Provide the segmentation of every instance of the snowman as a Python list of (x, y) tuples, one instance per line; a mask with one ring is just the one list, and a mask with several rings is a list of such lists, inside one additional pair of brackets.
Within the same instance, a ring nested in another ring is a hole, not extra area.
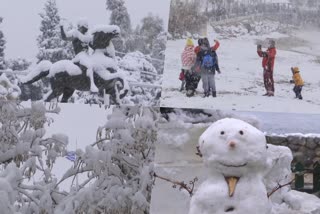
[(253, 214), (257, 213), (262, 214), (267, 214), (271, 213), (271, 204), (267, 195), (267, 190), (264, 181), (265, 170), (268, 168), (267, 153), (267, 144), (265, 136), (262, 132), (247, 123), (237, 119), (225, 118), (214, 123), (199, 137), (199, 148), (203, 157), (205, 168), (208, 174), (206, 180), (201, 184), (192, 198), (190, 204), (189, 214)]

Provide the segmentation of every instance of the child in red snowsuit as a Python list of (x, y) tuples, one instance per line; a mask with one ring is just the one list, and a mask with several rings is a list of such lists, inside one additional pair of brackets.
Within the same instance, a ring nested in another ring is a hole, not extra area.
[(275, 89), (274, 88), (274, 81), (273, 77), (274, 65), (276, 53), (275, 42), (274, 40), (270, 40), (269, 45), (269, 47), (266, 51), (262, 51), (261, 46), (262, 45), (258, 45), (257, 48), (257, 52), (259, 56), (263, 58), (262, 61), (263, 73), (264, 85), (266, 90), (266, 94), (263, 95), (266, 96), (274, 96)]

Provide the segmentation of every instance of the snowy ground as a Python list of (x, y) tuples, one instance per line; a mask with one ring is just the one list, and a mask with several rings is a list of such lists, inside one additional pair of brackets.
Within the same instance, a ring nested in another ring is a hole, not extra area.
[[(202, 83), (200, 82), (196, 95), (191, 98), (186, 97), (184, 93), (178, 92), (181, 82), (178, 78), (181, 67), (180, 56), (185, 44), (185, 40), (167, 41), (166, 57), (162, 95), (161, 102), (161, 107), (194, 108), (208, 108), (229, 110), (248, 111), (282, 112), (293, 113), (320, 113), (320, 74), (319, 53), (320, 45), (319, 40), (320, 32), (294, 32), (295, 37), (276, 33), (263, 36), (241, 36), (243, 37), (220, 40), (221, 45), (217, 52), (222, 74), (216, 76), (216, 81), (218, 98), (202, 98)], [(265, 39), (267, 38), (274, 38), (279, 41), (274, 73), (275, 85), (275, 97), (265, 97), (260, 95), (265, 93), (262, 76), (261, 59), (256, 52), (256, 41)], [(296, 100), (292, 89), (294, 85), (289, 83), (292, 77), (290, 69), (293, 66), (299, 66), (301, 70), (301, 75), (305, 82), (302, 94), (305, 100)], [(209, 34), (210, 43), (215, 38), (220, 38), (217, 35)], [(303, 39), (308, 42), (300, 42)]]

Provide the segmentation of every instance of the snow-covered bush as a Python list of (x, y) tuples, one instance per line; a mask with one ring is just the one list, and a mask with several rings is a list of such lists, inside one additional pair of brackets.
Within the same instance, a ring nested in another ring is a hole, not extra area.
[(10, 81), (6, 75), (4, 73), (0, 75), (0, 101), (15, 100), (17, 100), (19, 96), (21, 93), (21, 91), (17, 84), (17, 80), (15, 80), (12, 82)]
[(54, 213), (106, 213), (115, 214), (126, 213), (143, 214), (149, 212), (149, 207), (153, 177), (152, 176), (155, 144), (157, 137), (157, 129), (156, 124), (158, 116), (157, 111), (153, 109), (136, 107), (129, 108), (121, 107), (114, 107), (112, 114), (108, 116), (108, 120), (106, 124), (99, 129), (96, 143), (86, 148), (85, 151), (79, 150), (76, 153), (78, 157), (73, 168), (69, 169), (62, 180), (75, 176), (78, 173), (87, 173), (87, 179), (78, 186), (79, 190), (68, 195), (57, 207)]
[[(0, 101), (0, 164), (1, 168), (0, 175), (0, 192), (2, 213), (50, 213), (56, 203), (54, 191), (58, 191), (55, 184), (56, 180), (52, 174), (51, 170), (57, 158), (65, 154), (68, 141), (66, 136), (62, 135), (54, 135), (49, 138), (44, 138), (45, 132), (44, 125), (50, 121), (46, 116), (47, 111), (42, 103), (33, 103), (31, 108), (21, 108), (15, 99), (10, 101)], [(60, 108), (49, 111), (56, 114)], [(30, 179), (34, 180), (33, 184), (30, 184)], [(4, 207), (2, 203), (8, 203)], [(36, 182), (34, 178), (38, 178)], [(43, 174), (40, 179), (40, 174)]]
[(144, 87), (143, 84), (148, 84), (161, 85), (162, 77), (158, 73), (156, 69), (153, 65), (150, 56), (142, 54), (142, 53), (137, 51), (135, 52), (126, 54), (122, 59), (119, 59), (119, 68), (127, 74), (128, 81), (137, 83), (141, 85), (131, 87), (131, 93), (125, 98), (123, 100), (125, 104), (138, 104), (148, 106), (155, 106), (158, 104), (160, 96), (159, 95), (161, 92), (161, 88), (152, 88)]

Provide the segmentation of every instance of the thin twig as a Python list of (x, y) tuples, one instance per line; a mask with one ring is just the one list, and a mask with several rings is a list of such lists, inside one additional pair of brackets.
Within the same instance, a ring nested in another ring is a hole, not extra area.
[(200, 146), (198, 146), (196, 147), (197, 151), (196, 155), (200, 156), (201, 158), (203, 156), (200, 150)]
[(173, 184), (173, 188), (177, 188), (175, 187), (180, 186), (179, 190), (185, 189), (189, 194), (191, 197), (193, 194), (195, 183), (197, 180), (198, 182), (198, 178), (196, 177), (191, 181), (189, 183), (190, 186), (189, 186), (183, 181), (179, 182), (181, 181), (175, 181), (168, 178), (163, 177), (158, 175), (155, 173), (152, 175), (155, 177)]
[(279, 190), (280, 189), (284, 187), (292, 184), (295, 180), (294, 178), (292, 181), (291, 179), (291, 181), (287, 183), (282, 185), (278, 183), (278, 185), (274, 188), (273, 189), (270, 193), (267, 194), (268, 198), (270, 198), (272, 194)]

